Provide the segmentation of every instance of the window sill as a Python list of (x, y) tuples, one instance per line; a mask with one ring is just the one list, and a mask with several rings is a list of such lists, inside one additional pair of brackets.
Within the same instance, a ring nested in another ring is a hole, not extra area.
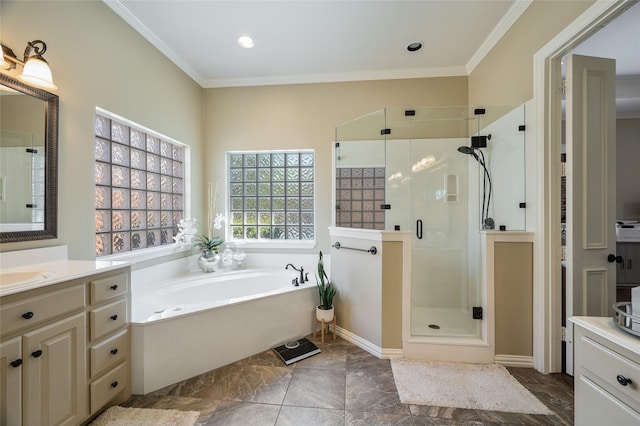
[(155, 248), (145, 249), (103, 256), (96, 258), (96, 260), (119, 261), (125, 261), (134, 264), (167, 256), (180, 253), (189, 252), (192, 247), (191, 245), (181, 246), (177, 246), (176, 243)]
[(256, 240), (253, 241), (249, 240), (230, 240), (225, 242), (232, 246), (238, 245), (243, 248), (254, 249), (312, 249), (317, 245), (315, 240), (302, 241), (284, 240)]

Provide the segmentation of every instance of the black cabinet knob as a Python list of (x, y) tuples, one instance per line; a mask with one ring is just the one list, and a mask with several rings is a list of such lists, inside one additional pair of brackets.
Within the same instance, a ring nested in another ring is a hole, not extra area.
[(118, 381), (113, 381), (115, 382), (112, 382), (110, 386), (113, 388), (116, 388), (118, 385), (119, 384)]
[(114, 321), (117, 320), (118, 316), (116, 313), (115, 315), (113, 315), (109, 318)]
[(10, 365), (15, 368), (21, 366), (23, 362), (22, 359), (18, 359), (11, 362)]
[(33, 352), (32, 353), (31, 355), (35, 358), (39, 358), (42, 355), (43, 351), (41, 350), (37, 350)]
[(27, 320), (32, 318), (34, 316), (33, 312), (29, 311), (30, 312), (27, 312), (23, 314), (22, 315), (23, 318)]
[(114, 291), (118, 288), (118, 285), (116, 284), (112, 285), (111, 284), (110, 289)]
[(626, 378), (626, 377), (622, 375), (618, 375), (617, 378), (618, 383), (623, 386), (627, 386), (628, 384), (632, 384), (632, 380), (630, 378)]
[(109, 352), (113, 355), (116, 355), (118, 353), (118, 349), (116, 348), (113, 349)]

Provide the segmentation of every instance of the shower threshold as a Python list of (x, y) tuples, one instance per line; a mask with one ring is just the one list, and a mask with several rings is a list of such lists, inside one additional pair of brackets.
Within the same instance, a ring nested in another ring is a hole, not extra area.
[(431, 337), (480, 338), (482, 321), (473, 319), (471, 310), (452, 308), (438, 308), (413, 306), (411, 310), (411, 335), (416, 337), (420, 336)]

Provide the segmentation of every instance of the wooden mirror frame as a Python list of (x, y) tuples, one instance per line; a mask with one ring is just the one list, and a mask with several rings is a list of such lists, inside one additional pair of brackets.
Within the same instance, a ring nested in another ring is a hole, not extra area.
[(0, 84), (43, 101), (45, 106), (45, 180), (44, 195), (45, 199), (44, 214), (44, 228), (40, 230), (28, 230), (22, 231), (0, 232), (0, 243), (9, 243), (36, 240), (51, 239), (57, 238), (57, 181), (58, 175), (57, 171), (58, 159), (58, 125), (59, 97), (42, 89), (30, 86), (8, 75), (0, 73)]

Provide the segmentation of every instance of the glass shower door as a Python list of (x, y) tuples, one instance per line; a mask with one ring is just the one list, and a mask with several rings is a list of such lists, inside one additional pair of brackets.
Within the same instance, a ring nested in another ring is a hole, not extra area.
[(469, 175), (478, 171), (469, 164), (468, 156), (460, 154), (456, 148), (469, 144), (468, 138), (431, 138), (427, 139), (411, 139), (411, 195), (412, 241), (411, 336), (481, 338), (482, 321), (473, 318), (473, 306), (480, 306), (481, 294), (478, 270), (479, 256), (479, 243), (469, 232), (475, 221), (475, 205), (469, 201)]

